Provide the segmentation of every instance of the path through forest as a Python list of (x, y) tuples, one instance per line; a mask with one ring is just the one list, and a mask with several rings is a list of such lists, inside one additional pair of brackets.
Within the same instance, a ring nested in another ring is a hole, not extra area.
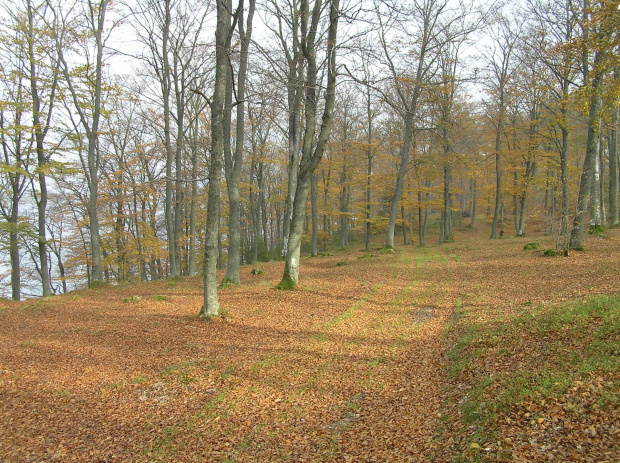
[(444, 355), (450, 347), (449, 331), (456, 307), (475, 316), (508, 310), (525, 303), (547, 303), (590, 294), (616, 292), (619, 234), (614, 232), (609, 240), (592, 238), (587, 251), (567, 258), (547, 258), (523, 251), (523, 239), (490, 241), (466, 237), (457, 243), (423, 248), (404, 246), (394, 252), (349, 250), (303, 261), (299, 289), (292, 291), (274, 291), (282, 271), (282, 262), (263, 264), (264, 275), (250, 275), (250, 268), (244, 268), (244, 285), (220, 291), (224, 316), (207, 322), (195, 317), (201, 304), (202, 287), (196, 278), (79, 291), (64, 296), (4, 305), (0, 320), (0, 460), (11, 462), (50, 461), (118, 462), (135, 461), (420, 461), (436, 447), (445, 381)]

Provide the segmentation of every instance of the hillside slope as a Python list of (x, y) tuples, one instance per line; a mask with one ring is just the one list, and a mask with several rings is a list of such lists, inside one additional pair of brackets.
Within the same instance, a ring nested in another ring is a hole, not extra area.
[[(0, 322), (0, 460), (10, 462), (49, 461), (119, 462), (190, 461), (433, 461), (528, 458), (537, 447), (528, 440), (538, 428), (517, 436), (513, 423), (520, 429), (541, 417), (510, 403), (483, 419), (463, 420), (464, 406), (497, 400), (495, 379), (511, 369), (523, 368), (555, 339), (526, 324), (530, 339), (500, 328), (518, 318), (588, 296), (617, 294), (620, 277), (620, 231), (610, 230), (607, 238), (589, 238), (585, 251), (565, 257), (544, 258), (541, 251), (523, 251), (524, 239), (483, 240), (463, 233), (455, 243), (419, 248), (407, 245), (393, 252), (349, 250), (303, 261), (298, 290), (274, 291), (282, 271), (282, 262), (263, 264), (264, 275), (251, 275), (249, 267), (242, 270), (244, 285), (220, 290), (224, 316), (208, 321), (195, 317), (201, 305), (201, 280), (192, 278), (86, 290), (57, 297), (2, 305)], [(605, 453), (618, 427), (609, 427), (617, 413), (618, 371), (614, 363), (598, 376), (609, 399), (598, 414), (608, 423), (584, 435)], [(555, 392), (561, 395), (588, 385), (591, 377), (574, 375), (570, 385)], [(484, 344), (488, 327), (512, 345)], [(485, 433), (486, 427), (495, 427), (503, 423), (496, 433)], [(540, 240), (543, 249), (552, 243)], [(511, 355), (499, 354), (504, 347)]]

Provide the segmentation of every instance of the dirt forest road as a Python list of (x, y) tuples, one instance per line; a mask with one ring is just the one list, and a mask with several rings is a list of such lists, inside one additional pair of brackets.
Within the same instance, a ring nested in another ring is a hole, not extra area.
[(445, 245), (422, 248), (401, 245), (395, 252), (350, 250), (303, 261), (299, 289), (292, 291), (274, 290), (283, 269), (280, 262), (263, 264), (264, 275), (250, 275), (250, 268), (244, 268), (244, 285), (219, 292), (224, 316), (210, 321), (196, 319), (202, 296), (200, 280), (191, 278), (96, 289), (40, 300), (6, 304), (0, 314), (0, 461), (13, 462), (179, 462), (202, 461), (241, 462), (271, 461), (312, 462), (363, 461), (372, 462), (425, 461), (436, 445), (446, 373), (442, 359), (451, 342), (447, 335), (456, 307), (474, 317), (494, 306), (498, 311), (524, 303), (543, 303), (614, 290), (614, 268), (619, 268), (616, 255), (592, 269), (590, 260), (604, 255), (606, 244), (570, 259), (546, 259), (523, 251), (523, 240), (482, 241), (471, 238)]

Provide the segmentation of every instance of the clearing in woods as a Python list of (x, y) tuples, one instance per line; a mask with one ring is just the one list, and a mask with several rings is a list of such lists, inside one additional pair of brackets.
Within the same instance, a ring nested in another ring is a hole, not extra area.
[[(551, 455), (567, 460), (591, 456), (597, 460), (619, 461), (618, 366), (620, 343), (617, 330), (609, 335), (607, 364), (564, 374), (564, 387), (536, 392), (539, 376), (526, 380), (512, 399), (502, 396), (516, 372), (535, 368), (563, 350), (563, 321), (554, 330), (540, 331), (537, 320), (550, 310), (563, 311), (570, 301), (597, 295), (613, 296), (599, 304), (620, 304), (616, 296), (620, 279), (620, 230), (609, 230), (607, 236), (588, 238), (585, 252), (575, 252), (569, 257), (542, 257), (543, 250), (524, 250), (527, 239), (508, 238), (492, 241), (479, 238), (485, 233), (462, 233), (457, 242), (426, 247), (400, 246), (393, 252), (378, 250), (367, 253), (354, 249), (302, 261), (299, 288), (290, 292), (273, 290), (282, 275), (283, 262), (262, 263), (263, 275), (252, 275), (245, 266), (242, 286), (219, 291), (223, 315), (210, 321), (196, 318), (202, 297), (201, 279), (193, 278), (85, 290), (58, 297), (14, 303), (4, 301), (0, 313), (0, 460), (4, 462), (54, 461), (58, 462), (311, 461), (415, 461), (530, 460)], [(603, 324), (601, 314), (586, 319), (586, 330)], [(562, 356), (546, 369), (571, 369)], [(583, 408), (570, 428), (571, 411), (565, 404)], [(590, 384), (599, 385), (604, 400), (590, 403), (597, 393)], [(539, 238), (541, 249), (553, 247), (551, 238)], [(573, 431), (580, 446), (567, 443)]]

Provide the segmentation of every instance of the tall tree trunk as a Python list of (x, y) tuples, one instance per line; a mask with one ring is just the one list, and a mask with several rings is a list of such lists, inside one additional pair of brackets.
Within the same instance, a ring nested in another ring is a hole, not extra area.
[(471, 214), (471, 218), (469, 226), (472, 228), (476, 227), (475, 226), (476, 209), (477, 193), (476, 185), (476, 181), (475, 177), (472, 181), (472, 199)]
[(566, 110), (567, 109), (563, 109), (563, 121), (561, 130), (562, 132), (562, 144), (560, 156), (561, 193), (561, 211), (562, 209), (561, 218), (560, 235), (566, 237), (568, 234), (569, 210), (568, 176), (568, 162), (569, 140), (569, 132), (566, 124), (568, 124)]
[(183, 149), (185, 142), (184, 128), (185, 104), (185, 96), (182, 82), (176, 77), (174, 82), (176, 102), (176, 122), (177, 126), (176, 145), (174, 155), (175, 170), (174, 183), (173, 218), (174, 216), (173, 240), (175, 244), (176, 256), (173, 262), (174, 268), (172, 273), (178, 276), (182, 275), (181, 263), (183, 259), (183, 253), (181, 250), (181, 238), (184, 198), (183, 165), (182, 161)]
[[(224, 150), (225, 160), (226, 181), (229, 200), (229, 252), (226, 273), (222, 283), (240, 284), (241, 242), (241, 216), (240, 177), (244, 154), (245, 130), (245, 94), (247, 70), (252, 28), (252, 24), (255, 5), (255, 0), (249, 0), (247, 24), (244, 24), (243, 9), (243, 1), (241, 0), (238, 10), (238, 26), (241, 42), (239, 71), (237, 82), (236, 121), (235, 152), (233, 157), (229, 148)], [(230, 134), (225, 131), (224, 136), (230, 141)], [(232, 70), (229, 74), (229, 82), (233, 81)]]
[[(403, 145), (401, 151), (400, 162), (395, 189), (391, 205), (386, 237), (386, 248), (394, 248), (394, 235), (397, 216), (400, 209), (400, 201), (404, 187), (404, 180), (409, 160), (411, 143), (413, 134), (413, 112), (407, 112), (404, 121), (405, 135)], [(417, 105), (417, 97), (414, 105)]]
[(341, 184), (340, 193), (340, 225), (339, 248), (345, 248), (348, 244), (348, 238), (347, 234), (348, 230), (348, 219), (347, 184), (346, 186), (347, 179), (347, 175), (346, 156), (345, 158), (340, 178), (340, 186)]
[(428, 224), (428, 204), (431, 198), (429, 188), (430, 190), (430, 180), (426, 180), (424, 184), (427, 191), (426, 193), (423, 193), (421, 189), (418, 192), (418, 200), (419, 204), (418, 213), (418, 229), (419, 245), (420, 247), (425, 246), (425, 240), (427, 232)]
[[(609, 222), (610, 226), (614, 227), (619, 225), (618, 203), (619, 186), (618, 159), (618, 139), (617, 135), (618, 127), (618, 106), (614, 105), (612, 112), (611, 130), (609, 140), (609, 163), (610, 167), (609, 172), (610, 183), (609, 190)], [(620, 68), (615, 68), (615, 76), (617, 82), (620, 76)]]
[(405, 208), (404, 206), (401, 206), (402, 229), (403, 233), (403, 241), (404, 245), (408, 245), (407, 223), (406, 219)]
[(550, 212), (550, 203), (552, 192), (550, 181), (549, 182), (551, 172), (549, 160), (547, 163), (545, 181), (545, 186), (544, 207), (543, 205), (544, 213), (544, 236), (549, 236), (551, 233), (551, 226), (555, 218)]
[(371, 194), (372, 172), (373, 151), (372, 146), (373, 137), (372, 115), (371, 98), (370, 87), (367, 86), (366, 100), (367, 118), (367, 144), (366, 155), (367, 161), (365, 201), (365, 219), (364, 236), (365, 250), (370, 252), (371, 224)]
[(311, 205), (312, 225), (311, 248), (311, 256), (315, 258), (318, 254), (318, 224), (319, 220), (318, 215), (318, 205), (316, 172), (313, 172), (311, 180)]
[[(258, 173), (259, 203), (260, 205), (261, 219), (263, 240), (264, 240), (266, 247), (269, 251), (271, 249), (268, 228), (267, 203), (265, 191), (264, 166), (264, 162), (262, 160), (259, 162)], [(273, 237), (272, 235), (271, 243), (273, 243)], [(271, 229), (273, 232), (273, 225)]]
[(196, 114), (194, 123), (193, 140), (191, 151), (191, 196), (190, 205), (189, 228), (188, 276), (193, 276), (197, 274), (197, 261), (196, 257), (197, 252), (196, 225), (198, 186), (197, 184), (198, 180), (198, 141), (199, 119)]
[(19, 249), (19, 236), (16, 230), (17, 228), (17, 222), (11, 224), (12, 226), (9, 234), (10, 248), (11, 280), (11, 288), (12, 300), (19, 301), (21, 294), (21, 271)]
[[(315, 140), (316, 126), (316, 118), (318, 93), (317, 88), (316, 37), (322, 4), (318, 0), (314, 5), (311, 18), (311, 24), (307, 25), (311, 13), (307, 10), (301, 12), (304, 57), (307, 63), (307, 80), (305, 112), (305, 129), (303, 138), (301, 159), (290, 227), (284, 272), (282, 279), (278, 286), (282, 289), (294, 288), (297, 284), (299, 275), (299, 261), (306, 202), (309, 188), (310, 178), (323, 156), (327, 143), (333, 120), (333, 114), (336, 86), (336, 44), (339, 13), (339, 0), (330, 0), (329, 21), (326, 46), (327, 66), (327, 83), (325, 91), (325, 104), (319, 133)], [(307, 8), (307, 3), (301, 3)]]
[(30, 82), (32, 102), (33, 125), (35, 134), (35, 142), (37, 155), (38, 171), (39, 197), (37, 202), (38, 218), (38, 250), (40, 265), (40, 273), (42, 285), (42, 294), (44, 298), (52, 293), (49, 271), (48, 252), (46, 233), (46, 217), (48, 197), (46, 167), (48, 160), (44, 147), (44, 140), (47, 133), (54, 104), (57, 80), (57, 67), (54, 71), (47, 120), (44, 127), (42, 122), (41, 103), (39, 92), (37, 64), (34, 47), (35, 34), (33, 5), (27, 0), (28, 28), (28, 50), (30, 65)]
[[(591, 178), (590, 213), (590, 226), (597, 226), (601, 225), (601, 214), (600, 195), (599, 186), (600, 188), (599, 179), (600, 173), (599, 156), (602, 140), (599, 132), (597, 135), (597, 147), (593, 162), (593, 174)], [(599, 121), (599, 128), (601, 126)]]
[(175, 239), (175, 227), (174, 210), (175, 212), (173, 185), (173, 177), (172, 170), (174, 162), (174, 151), (172, 146), (171, 133), (171, 116), (170, 101), (171, 83), (169, 57), (170, 19), (170, 0), (165, 0), (165, 14), (162, 35), (162, 71), (161, 82), (163, 102), (164, 142), (166, 153), (166, 174), (165, 189), (164, 210), (168, 247), (168, 255), (170, 276), (174, 278), (181, 275), (175, 271), (180, 268), (177, 264), (178, 255), (177, 250), (177, 242)]
[(503, 101), (500, 107), (500, 113), (495, 136), (495, 159), (496, 181), (495, 202), (491, 234), (490, 239), (497, 239), (497, 230), (500, 211), (500, 207), (502, 202), (501, 187), (502, 176), (501, 169), (501, 135), (503, 128)]
[[(444, 167), (444, 186), (442, 219), (443, 227), (443, 235), (440, 241), (447, 242), (453, 241), (453, 233), (452, 214), (451, 210), (452, 206), (452, 195), (451, 191), (452, 181), (452, 170), (451, 165), (447, 163)], [(447, 155), (451, 150), (446, 153)]]
[(216, 0), (217, 15), (216, 36), (216, 71), (213, 97), (211, 101), (211, 159), (209, 173), (209, 186), (207, 208), (207, 218), (204, 257), (204, 287), (203, 296), (204, 302), (199, 315), (203, 317), (217, 316), (219, 312), (219, 304), (217, 292), (217, 273), (221, 182), (223, 162), (224, 137), (223, 126), (223, 114), (228, 68), (228, 51), (230, 44), (228, 21), (228, 0)]
[[(97, 17), (97, 24), (95, 32), (96, 44), (96, 67), (93, 111), (92, 116), (92, 124), (88, 133), (88, 157), (89, 191), (90, 195), (88, 212), (89, 218), (90, 240), (92, 259), (92, 284), (97, 284), (103, 281), (103, 266), (99, 223), (98, 216), (98, 182), (100, 159), (98, 138), (101, 112), (103, 61), (103, 33), (106, 10), (110, 0), (101, 0), (96, 11)], [(94, 5), (89, 6), (94, 9)]]
[(599, 197), (600, 219), (600, 224), (604, 225), (607, 223), (605, 201), (605, 168), (603, 142), (603, 137), (601, 133), (599, 136), (599, 154), (598, 158), (599, 174), (599, 180), (598, 189)]
[[(601, 88), (603, 79), (600, 75), (596, 75), (593, 79), (591, 88), (590, 103), (588, 119), (588, 131), (586, 147), (586, 152), (583, 165), (577, 202), (577, 207), (570, 238), (569, 245), (569, 249), (580, 249), (582, 246), (583, 235), (591, 192), (592, 180), (594, 173), (594, 166), (598, 153), (598, 136), (600, 120), (600, 116), (602, 109), (602, 101)], [(600, 59), (598, 52), (595, 57), (595, 64)]]

